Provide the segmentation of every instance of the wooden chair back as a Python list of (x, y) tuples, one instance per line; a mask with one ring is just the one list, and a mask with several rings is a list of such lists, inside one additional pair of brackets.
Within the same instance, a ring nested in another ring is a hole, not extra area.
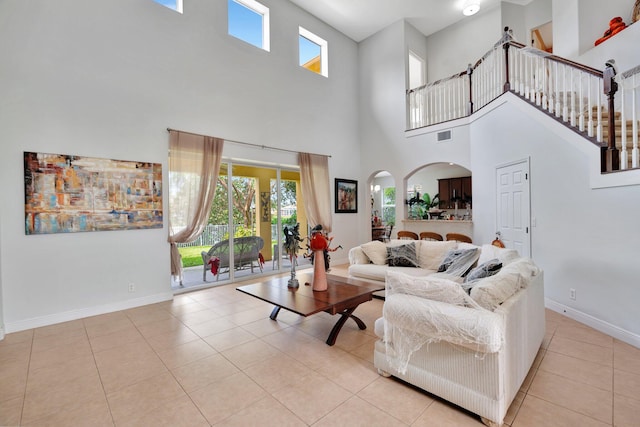
[(447, 233), (446, 236), (446, 240), (448, 241), (452, 240), (461, 242), (472, 243), (472, 239), (469, 237), (465, 235), (457, 233)]
[(428, 240), (443, 241), (443, 236), (437, 233), (433, 232), (426, 231), (424, 232), (420, 232), (419, 236), (420, 240)]
[(419, 237), (417, 233), (409, 231), (403, 230), (399, 231), (398, 230), (397, 237), (398, 239), (413, 240), (419, 240)]

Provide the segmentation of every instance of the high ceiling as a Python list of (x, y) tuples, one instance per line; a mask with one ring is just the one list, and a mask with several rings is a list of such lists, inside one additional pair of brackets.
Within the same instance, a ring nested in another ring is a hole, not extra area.
[[(424, 34), (429, 35), (466, 18), (462, 13), (462, 6), (468, 0), (289, 0), (293, 3), (335, 28), (355, 41), (360, 42), (378, 31), (399, 20), (405, 18), (416, 28)], [(480, 0), (481, 9), (480, 13), (500, 4), (500, 0)], [(510, 3), (525, 5), (533, 0), (503, 0)]]

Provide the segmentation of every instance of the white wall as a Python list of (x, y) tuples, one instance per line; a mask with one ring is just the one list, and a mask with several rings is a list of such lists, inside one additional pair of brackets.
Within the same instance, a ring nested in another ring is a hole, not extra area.
[[(405, 38), (405, 22), (397, 22), (360, 43), (359, 47), (360, 97), (359, 107), (360, 119), (362, 180), (367, 180), (375, 171), (386, 170), (392, 174), (397, 189), (406, 188), (407, 178), (415, 171), (429, 164), (441, 162), (453, 162), (466, 168), (469, 164), (468, 129), (458, 124), (449, 124), (452, 134), (452, 140), (444, 143), (438, 143), (435, 134), (420, 135), (409, 138), (405, 134), (406, 121), (405, 104), (405, 57), (407, 39), (416, 42), (412, 32)], [(405, 191), (396, 191), (396, 226), (400, 227), (400, 221), (406, 217)], [(359, 236), (361, 243), (370, 239), (368, 217), (359, 226)]]
[[(500, 5), (487, 10), (483, 10), (476, 15), (464, 19), (455, 24), (427, 37), (427, 58), (428, 82), (433, 82), (438, 80), (466, 70), (468, 65), (473, 64), (483, 56), (502, 36), (503, 31)], [(455, 45), (455, 49), (450, 48)]]
[[(590, 163), (582, 148), (577, 148), (542, 124), (540, 117), (534, 119), (531, 115), (542, 115), (512, 96), (515, 103), (506, 103), (471, 124), (471, 150), (474, 191), (474, 239), (485, 243), (492, 239), (495, 226), (495, 171), (497, 166), (530, 157), (531, 216), (538, 224), (531, 229), (532, 257), (545, 272), (545, 297), (555, 303), (592, 317), (602, 323), (613, 325), (612, 329), (621, 328), (635, 335), (636, 345), (640, 340), (640, 316), (636, 307), (640, 292), (637, 282), (640, 273), (635, 246), (640, 238), (640, 229), (636, 224), (640, 211), (637, 185), (605, 189), (591, 189), (589, 183)], [(576, 289), (576, 301), (569, 300), (569, 288)]]
[(409, 23), (405, 21), (405, 45), (406, 51), (405, 55), (406, 79), (406, 89), (410, 89), (409, 78), (409, 67), (408, 56), (410, 51), (417, 55), (425, 61), (424, 82), (429, 82), (428, 67), (428, 58), (426, 42), (426, 37), (416, 29)]
[(633, 2), (625, 0), (618, 0), (607, 2), (593, 0), (553, 0), (552, 15), (553, 13), (554, 54), (591, 66), (598, 69), (603, 69), (606, 61), (611, 58), (616, 60), (619, 71), (625, 71), (640, 64), (640, 51), (637, 46), (640, 35), (640, 25), (632, 25), (599, 45), (594, 47), (594, 42), (603, 35), (609, 26), (610, 19), (616, 16), (621, 16), (628, 25)]
[[(4, 191), (0, 215), (0, 278), (5, 326), (10, 331), (171, 298), (165, 198), (165, 225), (164, 229), (25, 236), (22, 151), (37, 151), (162, 163), (167, 178), (168, 127), (264, 145), (334, 155), (330, 160), (330, 177), (353, 178), (359, 177), (357, 110), (357, 44), (290, 3), (276, 0), (263, 1), (271, 10), (271, 53), (265, 52), (227, 35), (226, 2), (202, 0), (187, 1), (182, 15), (149, 0), (121, 2), (35, 1), (8, 0), (0, 2), (0, 55), (3, 59), (0, 82), (0, 126), (4, 131), (0, 167)], [(297, 66), (299, 24), (329, 41), (329, 79)], [(295, 155), (228, 146), (224, 156), (296, 164)], [(348, 248), (357, 244), (356, 215), (342, 215), (334, 223), (335, 241)], [(137, 292), (127, 293), (128, 282), (136, 283)]]
[[(4, 339), (5, 331), (5, 327), (3, 311), (2, 282), (2, 245), (0, 244), (0, 340)], [(0, 210), (0, 243), (2, 238), (2, 223), (1, 219), (2, 217), (2, 212)]]
[(595, 41), (603, 36), (605, 31), (609, 29), (609, 23), (611, 19), (620, 16), (627, 25), (631, 24), (631, 13), (633, 6), (633, 1), (627, 0), (609, 0), (605, 1), (597, 0), (580, 0), (578, 13), (579, 17), (579, 51), (581, 54), (594, 47)]
[[(640, 289), (635, 285), (640, 272), (633, 258), (640, 231), (633, 221), (640, 215), (640, 200), (636, 197), (638, 186), (592, 189), (590, 175), (594, 167), (592, 148), (586, 140), (574, 146), (575, 132), (571, 136), (555, 133), (521, 108), (541, 114), (524, 103), (516, 105), (510, 101), (493, 111), (488, 106), (470, 126), (464, 119), (404, 134), (404, 60), (399, 53), (412, 38), (403, 38), (402, 24), (396, 23), (361, 43), (359, 51), (360, 85), (361, 158), (362, 175), (368, 177), (376, 170), (389, 170), (395, 178), (397, 188), (405, 188), (407, 176), (426, 164), (451, 161), (471, 170), (473, 178), (474, 208), (474, 241), (491, 242), (495, 232), (495, 169), (497, 165), (531, 157), (532, 215), (538, 224), (532, 230), (532, 256), (545, 271), (545, 293), (549, 302), (610, 333), (629, 342), (640, 345), (640, 319), (634, 304), (640, 296)], [(471, 21), (465, 21), (427, 38), (429, 82), (465, 68), (467, 62), (478, 59), (500, 36), (500, 12), (493, 12), (473, 33), (481, 40), (471, 60), (460, 53), (468, 50)], [(569, 52), (574, 60), (578, 57), (578, 37), (577, 0), (554, 0), (550, 12), (548, 0), (536, 0), (526, 12), (525, 26), (537, 26), (553, 18), (555, 52)], [(620, 63), (640, 64), (637, 42), (640, 25), (634, 25), (602, 45), (619, 45)], [(450, 143), (437, 144), (436, 132), (451, 128), (453, 139)], [(398, 192), (397, 224), (401, 219), (404, 194)], [(625, 215), (607, 215), (601, 209), (613, 206)], [(569, 288), (576, 289), (577, 300), (569, 300)], [(368, 236), (368, 223), (363, 220), (362, 238)], [(555, 126), (560, 126), (554, 120), (543, 117)], [(574, 5), (574, 9), (565, 8), (565, 3)]]
[(513, 32), (513, 36), (516, 41), (530, 46), (529, 33), (527, 29), (525, 7), (511, 3), (505, 2), (501, 2), (501, 17), (502, 23), (501, 28), (509, 27)]
[(516, 41), (531, 47), (531, 30), (544, 24), (552, 21), (552, 0), (533, 0), (525, 6), (518, 5), (511, 3), (501, 2), (503, 28), (506, 26), (513, 29)]
[(636, 23), (609, 39), (597, 46), (593, 47), (574, 59), (578, 62), (586, 64), (601, 70), (605, 68), (605, 62), (610, 59), (615, 59), (618, 72), (624, 72), (640, 64), (640, 49), (638, 49), (638, 43), (640, 40), (640, 25)]
[(525, 7), (525, 22), (527, 34), (529, 35), (532, 29), (552, 21), (553, 17), (552, 12), (552, 8), (553, 0), (534, 0)]

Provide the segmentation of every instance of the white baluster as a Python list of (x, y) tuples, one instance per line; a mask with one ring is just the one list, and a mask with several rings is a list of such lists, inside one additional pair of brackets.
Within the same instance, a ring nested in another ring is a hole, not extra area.
[(566, 71), (567, 67), (564, 63), (562, 67), (563, 69), (562, 77), (563, 95), (563, 104), (562, 115), (563, 121), (567, 122), (568, 120), (568, 109), (567, 78)]
[(524, 61), (524, 71), (523, 75), (524, 85), (524, 97), (525, 99), (529, 99), (530, 84), (530, 77), (529, 73), (530, 63), (530, 58), (526, 53), (523, 57)]
[(524, 78), (525, 80), (524, 70), (525, 64), (524, 66), (525, 58), (523, 54), (522, 54), (520, 49), (519, 62), (519, 67), (520, 81), (519, 94), (524, 97), (525, 89), (525, 83)]
[(583, 78), (585, 74), (579, 71), (579, 80), (578, 78), (579, 90), (578, 108), (579, 118), (579, 127), (580, 131), (584, 132), (585, 128), (585, 119), (584, 115), (585, 113), (583, 109), (584, 101), (584, 87)]
[(576, 95), (574, 80), (574, 75), (575, 73), (573, 67), (569, 67), (570, 79), (570, 88), (571, 90), (569, 94), (570, 102), (569, 109), (570, 107), (570, 120), (571, 126), (576, 127), (576, 106), (577, 100), (575, 99)]
[(636, 79), (640, 74), (637, 73), (632, 76), (633, 82), (631, 93), (632, 101), (632, 109), (631, 113), (632, 121), (633, 142), (632, 155), (632, 167), (636, 169), (639, 165), (638, 138), (638, 120), (640, 119), (636, 106), (637, 108), (636, 100), (640, 94), (638, 91), (638, 86), (636, 83)]
[(554, 101), (555, 97), (554, 96), (554, 64), (551, 60), (547, 60), (547, 94), (548, 92), (547, 101), (548, 105), (547, 105), (549, 113), (553, 113), (555, 104)]
[(555, 115), (558, 119), (561, 115), (561, 111), (560, 92), (560, 77), (559, 66), (558, 62), (555, 62), (555, 101), (556, 99), (555, 108)]
[(596, 138), (597, 142), (602, 142), (603, 137), (602, 120), (602, 98), (603, 88), (602, 81), (598, 79), (597, 100), (597, 109)]
[(529, 66), (529, 79), (528, 77), (529, 85), (529, 94), (528, 98), (531, 102), (535, 102), (535, 66), (534, 68), (535, 61), (535, 57), (533, 56), (529, 56), (528, 62)]
[[(620, 169), (622, 170), (627, 169), (628, 162), (627, 141), (627, 136), (625, 114), (625, 92), (624, 87), (621, 93), (621, 122), (621, 148)], [(609, 129), (609, 132), (615, 132), (615, 126), (613, 129)], [(612, 112), (609, 113), (612, 114)]]
[(534, 96), (536, 104), (539, 108), (540, 105), (540, 81), (541, 83), (540, 76), (540, 57), (536, 55), (533, 59), (534, 65), (533, 84)]
[(587, 98), (587, 111), (588, 117), (587, 128), (587, 132), (589, 137), (594, 137), (593, 122), (593, 106), (592, 89), (593, 83), (592, 85), (593, 76), (588, 74)]

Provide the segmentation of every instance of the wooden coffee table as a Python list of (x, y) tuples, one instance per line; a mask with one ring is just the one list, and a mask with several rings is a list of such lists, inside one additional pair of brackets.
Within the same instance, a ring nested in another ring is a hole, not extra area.
[(332, 315), (340, 314), (340, 317), (332, 329), (326, 341), (329, 346), (334, 345), (338, 334), (348, 318), (352, 318), (361, 330), (367, 329), (365, 323), (353, 314), (356, 308), (362, 303), (372, 300), (372, 293), (384, 289), (384, 283), (376, 284), (356, 279), (327, 274), (328, 287), (327, 291), (313, 291), (311, 286), (304, 283), (312, 283), (312, 273), (303, 273), (296, 276), (300, 284), (299, 288), (290, 288), (286, 287), (290, 276), (273, 278), (259, 283), (241, 286), (235, 288), (239, 291), (275, 305), (270, 318), (275, 321), (281, 308), (285, 309), (305, 317), (321, 312), (326, 312)]

